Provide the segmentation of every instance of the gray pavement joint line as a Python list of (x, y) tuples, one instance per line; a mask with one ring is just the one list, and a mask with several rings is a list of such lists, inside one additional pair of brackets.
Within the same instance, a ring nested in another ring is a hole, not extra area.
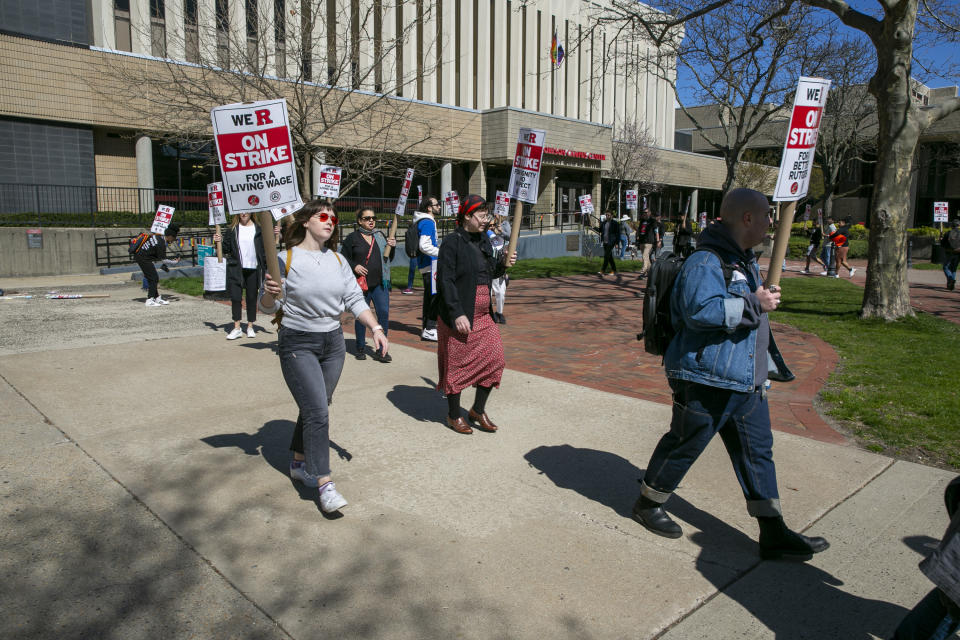
[(281, 622), (272, 616), (220, 571), (208, 558), (203, 555), (161, 517), (96, 459), (47, 416), (0, 372), (0, 379), (24, 400), (46, 423), (59, 431), (68, 441), (72, 443), (94, 464), (99, 468), (149, 514), (159, 522), (187, 548), (227, 584), (238, 593), (269, 620), (287, 637), (294, 640), (294, 636), (283, 626)]
[[(734, 583), (745, 578), (762, 564), (763, 560), (758, 559), (754, 564), (732, 578), (722, 586), (716, 589), (713, 593), (690, 609), (664, 628), (649, 640), (658, 640), (671, 630), (700, 609), (708, 604)], [(867, 479), (857, 488), (841, 500), (825, 511), (807, 526), (802, 529), (801, 533), (806, 532), (818, 522), (830, 514), (834, 510), (858, 494), (868, 485), (878, 478), (896, 463), (896, 459), (888, 458), (888, 463)]]

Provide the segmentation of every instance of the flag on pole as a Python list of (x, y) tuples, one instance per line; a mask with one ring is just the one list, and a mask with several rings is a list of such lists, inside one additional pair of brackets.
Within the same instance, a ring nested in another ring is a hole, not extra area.
[(556, 33), (554, 33), (552, 38), (551, 47), (551, 62), (555, 67), (559, 68), (563, 62), (564, 58), (564, 50), (562, 46), (559, 42)]

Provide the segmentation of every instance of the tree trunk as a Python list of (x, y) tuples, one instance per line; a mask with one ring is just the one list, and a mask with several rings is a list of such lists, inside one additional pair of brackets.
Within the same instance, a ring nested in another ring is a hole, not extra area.
[(302, 157), (300, 169), (302, 178), (300, 185), (300, 191), (304, 202), (309, 202), (312, 198), (311, 171), (312, 167), (312, 155), (310, 151), (304, 151)]
[(902, 7), (898, 19), (885, 21), (880, 41), (885, 46), (877, 46), (878, 68), (870, 83), (870, 91), (877, 98), (879, 126), (878, 135), (878, 152), (873, 201), (870, 213), (869, 257), (866, 283), (860, 316), (864, 318), (880, 318), (891, 320), (914, 315), (910, 302), (906, 262), (906, 233), (909, 210), (909, 196), (913, 158), (919, 138), (920, 118), (910, 96), (910, 80), (913, 30), (916, 8), (915, 3), (902, 3), (912, 5), (912, 9)]

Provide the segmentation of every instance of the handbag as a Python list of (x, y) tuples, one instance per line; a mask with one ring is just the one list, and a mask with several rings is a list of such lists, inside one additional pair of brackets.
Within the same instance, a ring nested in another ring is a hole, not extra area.
[[(369, 290), (369, 286), (366, 275), (359, 276), (357, 279), (358, 284), (363, 292), (365, 293)], [(373, 247), (376, 245), (376, 239), (372, 237), (371, 238), (370, 246), (364, 264), (365, 268), (368, 265), (370, 257), (371, 256)]]

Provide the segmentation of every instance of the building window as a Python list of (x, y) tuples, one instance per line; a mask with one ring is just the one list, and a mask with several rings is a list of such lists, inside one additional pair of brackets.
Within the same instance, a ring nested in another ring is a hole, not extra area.
[(131, 33), (129, 0), (114, 0), (114, 20), (116, 48), (123, 51), (132, 51)]
[(215, 0), (215, 8), (217, 63), (221, 68), (227, 68), (229, 64), (229, 8), (227, 0)]
[(274, 26), (275, 48), (275, 63), (277, 76), (282, 77), (286, 77), (286, 21), (285, 0), (275, 0), (274, 5)]
[(150, 21), (151, 51), (152, 55), (158, 57), (166, 57), (167, 53), (165, 27), (165, 13), (164, 0), (150, 0)]
[(184, 5), (184, 33), (185, 57), (188, 62), (196, 63), (200, 62), (199, 49), (198, 18), (198, 0), (185, 0)]
[(246, 65), (249, 70), (255, 70), (259, 67), (258, 44), (259, 25), (258, 21), (257, 0), (245, 0), (245, 22), (246, 44)]

